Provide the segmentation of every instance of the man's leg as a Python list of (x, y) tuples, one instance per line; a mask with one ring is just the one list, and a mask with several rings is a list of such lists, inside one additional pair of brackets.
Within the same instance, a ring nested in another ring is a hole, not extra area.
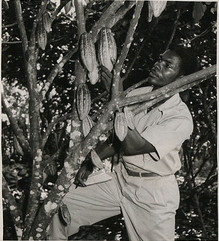
[(121, 196), (120, 191), (113, 176), (113, 179), (109, 181), (103, 183), (91, 185), (86, 187), (79, 187), (75, 190), (75, 185), (72, 185), (69, 191), (63, 199), (63, 203), (67, 205), (69, 211), (71, 216), (71, 224), (66, 226), (61, 223), (57, 213), (54, 216), (48, 232), (48, 239), (53, 240), (67, 240), (68, 236), (78, 232), (80, 226), (85, 225), (90, 225), (106, 218), (117, 215), (121, 212), (120, 206), (120, 202)]
[[(142, 240), (145, 241), (174, 241), (175, 225), (175, 213), (179, 203), (179, 193), (177, 184), (174, 176), (169, 176), (167, 177), (144, 178), (136, 177), (131, 177), (128, 179), (129, 185), (123, 187), (122, 191), (124, 196), (121, 202), (121, 206), (129, 238), (132, 241)], [(134, 188), (129, 188), (132, 186)]]

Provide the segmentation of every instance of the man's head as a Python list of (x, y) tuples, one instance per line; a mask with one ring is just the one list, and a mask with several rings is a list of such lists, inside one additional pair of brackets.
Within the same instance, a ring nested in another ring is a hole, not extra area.
[(157, 87), (161, 87), (166, 85), (174, 81), (179, 77), (184, 75), (188, 75), (196, 71), (197, 71), (198, 63), (197, 59), (191, 50), (187, 48), (184, 48), (179, 46), (177, 47), (168, 49), (168, 50), (163, 53), (160, 57), (159, 61), (156, 62), (149, 75), (149, 83)]

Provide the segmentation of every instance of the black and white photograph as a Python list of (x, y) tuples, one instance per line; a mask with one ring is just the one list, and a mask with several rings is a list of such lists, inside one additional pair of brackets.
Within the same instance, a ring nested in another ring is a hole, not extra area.
[(1, 169), (2, 191), (0, 240), (73, 240), (130, 241), (218, 241), (218, 218), (217, 115), (217, 33), (218, 1), (90, 0), (1, 0), (1, 7)]

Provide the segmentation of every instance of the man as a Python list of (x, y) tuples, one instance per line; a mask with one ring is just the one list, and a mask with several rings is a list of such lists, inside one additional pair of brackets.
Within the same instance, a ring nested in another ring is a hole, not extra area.
[[(115, 167), (115, 172), (110, 174), (112, 179), (102, 183), (86, 186), (84, 182), (92, 171), (92, 164), (88, 159), (83, 163), (76, 176), (75, 180), (75, 184), (81, 186), (76, 189), (74, 184), (67, 193), (62, 202), (66, 204), (71, 216), (71, 223), (68, 225), (61, 223), (58, 215), (56, 214), (52, 221), (49, 232), (49, 239), (58, 240), (67, 240), (67, 237), (77, 232), (80, 226), (91, 224), (118, 214), (122, 212), (130, 241), (140, 240), (147, 241), (169, 241), (174, 240), (175, 220), (175, 213), (179, 204), (179, 192), (177, 183), (174, 174), (180, 169), (181, 165), (178, 154), (182, 143), (191, 136), (193, 128), (193, 123), (191, 115), (187, 107), (178, 93), (157, 106), (150, 112), (145, 111), (138, 114), (134, 117), (135, 126), (135, 130), (129, 130), (125, 139), (121, 144), (122, 161)], [(148, 79), (150, 84), (157, 88), (164, 86), (174, 81), (181, 76), (190, 74), (196, 70), (197, 62), (195, 57), (186, 49), (180, 47), (166, 51), (152, 69)], [(117, 150), (113, 144), (110, 145), (106, 142), (97, 146), (96, 151), (102, 160), (115, 154)], [(103, 79), (112, 77), (108, 71), (103, 71)]]

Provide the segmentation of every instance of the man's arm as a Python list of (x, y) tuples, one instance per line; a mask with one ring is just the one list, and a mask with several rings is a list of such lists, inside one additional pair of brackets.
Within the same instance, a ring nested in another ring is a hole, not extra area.
[[(85, 187), (86, 185), (85, 183), (88, 177), (93, 171), (94, 166), (91, 160), (91, 159), (89, 155), (82, 164), (76, 175), (74, 183), (77, 186), (75, 187), (80, 186)], [(119, 144), (115, 142), (113, 146), (112, 141), (110, 141), (111, 138), (108, 139), (108, 140), (103, 143), (98, 143), (95, 149), (95, 150), (102, 161), (103, 160), (112, 156), (117, 153), (120, 145), (120, 142)]]
[(122, 143), (121, 144), (121, 148), (122, 154), (127, 156), (131, 155), (135, 155), (144, 154), (152, 152), (156, 152), (156, 150), (154, 146), (139, 134), (139, 132), (135, 129), (133, 130), (128, 130), (128, 133), (126, 137)]

